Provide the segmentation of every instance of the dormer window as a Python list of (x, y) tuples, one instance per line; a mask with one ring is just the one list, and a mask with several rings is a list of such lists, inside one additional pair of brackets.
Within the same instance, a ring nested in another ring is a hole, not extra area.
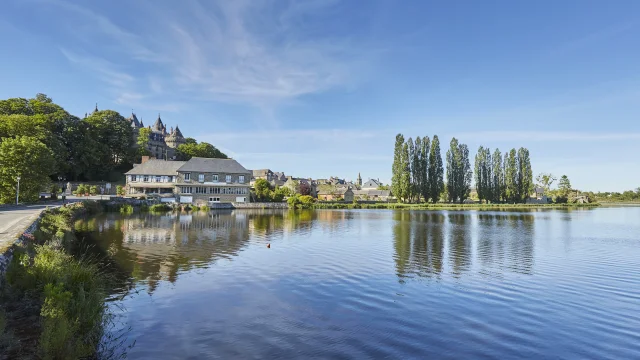
[(203, 174), (199, 174), (198, 177), (198, 181), (200, 182), (204, 182), (205, 175)]
[(212, 177), (212, 181), (214, 182), (218, 182), (218, 174), (213, 174)]
[(227, 183), (231, 183), (231, 175), (226, 175), (226, 181)]
[(185, 173), (184, 176), (184, 180), (186, 181), (190, 181), (190, 173)]

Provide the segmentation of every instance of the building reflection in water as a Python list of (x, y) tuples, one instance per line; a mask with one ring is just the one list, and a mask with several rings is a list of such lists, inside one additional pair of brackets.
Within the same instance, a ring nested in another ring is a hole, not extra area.
[[(527, 213), (506, 214), (502, 213), (462, 212), (396, 211), (393, 215), (393, 231), (396, 271), (399, 281), (404, 282), (407, 278), (420, 277), (439, 277), (444, 273), (448, 273), (458, 278), (478, 265), (484, 272), (501, 273), (506, 271), (528, 274), (532, 272), (534, 251), (534, 215)], [(444, 269), (444, 257), (448, 260)], [(474, 258), (473, 248), (478, 252)]]

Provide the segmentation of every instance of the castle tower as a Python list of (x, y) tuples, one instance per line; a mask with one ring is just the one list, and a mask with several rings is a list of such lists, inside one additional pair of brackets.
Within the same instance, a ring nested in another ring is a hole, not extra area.
[(169, 148), (171, 148), (176, 149), (179, 145), (187, 143), (181, 132), (178, 126), (176, 126), (175, 131), (172, 127), (171, 129), (171, 133), (166, 137), (166, 143)]

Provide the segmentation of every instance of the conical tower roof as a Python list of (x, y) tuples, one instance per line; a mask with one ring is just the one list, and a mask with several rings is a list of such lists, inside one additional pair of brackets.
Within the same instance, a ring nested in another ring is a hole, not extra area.
[(159, 114), (157, 119), (155, 123), (154, 122), (153, 130), (157, 131), (162, 132), (164, 128), (164, 126), (161, 119), (160, 114)]
[(175, 131), (175, 136), (178, 137), (183, 137), (183, 136), (178, 126), (176, 126)]
[(140, 122), (135, 114), (136, 113), (132, 113), (130, 117), (128, 119), (132, 127), (142, 127), (141, 122)]

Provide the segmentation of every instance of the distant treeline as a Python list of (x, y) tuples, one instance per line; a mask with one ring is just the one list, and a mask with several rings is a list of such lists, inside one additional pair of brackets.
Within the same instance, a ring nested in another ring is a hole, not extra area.
[[(442, 199), (452, 203), (461, 203), (470, 196), (473, 173), (471, 167), (468, 146), (460, 143), (455, 137), (451, 140), (449, 149), (446, 154), (446, 185), (444, 179), (444, 171), (438, 135), (434, 135), (431, 141), (428, 136), (405, 140), (403, 134), (398, 134), (395, 141), (391, 191), (401, 202), (437, 202)], [(476, 190), (481, 201), (496, 203), (502, 202), (517, 203), (525, 202), (533, 191), (533, 177), (530, 160), (529, 151), (525, 148), (513, 149), (502, 155), (498, 148), (492, 154), (489, 148), (481, 146), (478, 150), (475, 160), (475, 176)]]

